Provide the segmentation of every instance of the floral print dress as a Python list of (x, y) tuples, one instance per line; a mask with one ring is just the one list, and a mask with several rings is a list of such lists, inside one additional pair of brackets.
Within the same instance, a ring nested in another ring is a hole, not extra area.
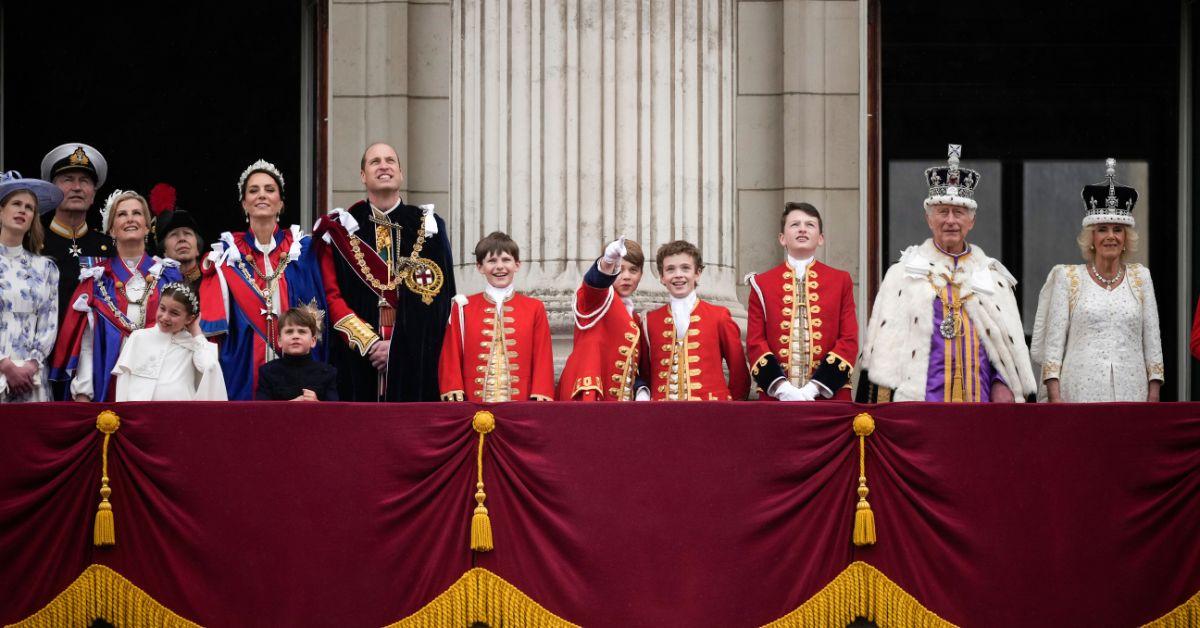
[(56, 339), (58, 315), (58, 295), (59, 270), (50, 258), (33, 254), (22, 247), (9, 247), (0, 245), (0, 359), (7, 358), (18, 364), (34, 360), (38, 365), (38, 371), (34, 376), (34, 386), (30, 392), (20, 396), (13, 395), (9, 389), (6, 376), (0, 375), (0, 402), (33, 402), (50, 400), (51, 396), (47, 381), (48, 359)]

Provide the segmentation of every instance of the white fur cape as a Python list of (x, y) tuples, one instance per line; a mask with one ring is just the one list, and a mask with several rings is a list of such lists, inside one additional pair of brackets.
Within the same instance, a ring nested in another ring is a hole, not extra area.
[(961, 295), (974, 294), (963, 304), (967, 315), (979, 332), (990, 362), (1010, 387), (1017, 401), (1035, 392), (1036, 387), (1014, 290), (1017, 281), (1000, 262), (987, 256), (979, 247), (972, 245), (971, 253), (961, 259), (957, 274), (952, 271), (953, 260), (940, 252), (929, 239), (919, 246), (912, 246), (901, 253), (901, 259), (887, 271), (875, 301), (858, 365), (874, 384), (893, 389), (892, 399), (896, 401), (924, 401), (933, 326), (933, 302), (936, 296), (934, 285), (940, 290), (951, 276)]

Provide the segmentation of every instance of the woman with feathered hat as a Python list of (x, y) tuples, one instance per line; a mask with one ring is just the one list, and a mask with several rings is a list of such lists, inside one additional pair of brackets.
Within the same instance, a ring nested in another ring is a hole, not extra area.
[(1133, 212), (1138, 196), (1136, 189), (1115, 182), (1115, 158), (1106, 161), (1106, 180), (1082, 188), (1085, 212), (1077, 242), (1085, 264), (1055, 266), (1040, 293), (1031, 349), (1033, 359), (1041, 365), (1039, 399), (1057, 402), (1158, 401), (1164, 370), (1156, 299), (1149, 270), (1142, 265), (1126, 262), (1127, 255), (1136, 249), (1138, 238)]

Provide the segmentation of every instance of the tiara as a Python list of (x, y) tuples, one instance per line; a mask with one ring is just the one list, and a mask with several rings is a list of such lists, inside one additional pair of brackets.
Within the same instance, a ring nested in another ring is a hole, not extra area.
[(100, 212), (101, 218), (101, 224), (104, 231), (106, 234), (110, 226), (108, 218), (118, 197), (126, 193), (126, 191), (119, 189), (115, 189), (107, 198)]
[(194, 290), (188, 284), (177, 282), (172, 282), (163, 287), (161, 292), (173, 291), (184, 296), (191, 304), (193, 313), (199, 312), (200, 307), (198, 298)]
[(238, 189), (239, 199), (243, 196), (244, 190), (244, 186), (249, 176), (255, 172), (265, 172), (270, 174), (277, 179), (282, 189), (284, 185), (284, 178), (282, 174), (275, 165), (260, 158), (244, 170), (241, 174), (238, 181)]

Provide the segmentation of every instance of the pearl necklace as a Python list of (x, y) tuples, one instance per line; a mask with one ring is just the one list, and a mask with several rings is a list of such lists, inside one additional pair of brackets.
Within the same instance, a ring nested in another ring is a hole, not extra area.
[(1090, 266), (1091, 271), (1096, 280), (1104, 286), (1106, 290), (1112, 290), (1114, 286), (1122, 280), (1124, 273), (1124, 266), (1122, 265), (1118, 270), (1117, 274), (1111, 279), (1107, 279), (1100, 274), (1093, 263)]

